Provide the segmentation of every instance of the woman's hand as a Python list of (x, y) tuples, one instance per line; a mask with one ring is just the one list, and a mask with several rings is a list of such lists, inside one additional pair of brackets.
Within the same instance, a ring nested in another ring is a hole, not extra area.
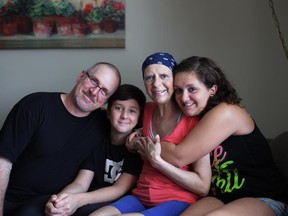
[(137, 142), (140, 136), (141, 138), (142, 134), (142, 130), (138, 130), (134, 132), (129, 135), (126, 140), (126, 148), (131, 152), (136, 152), (138, 151), (138, 147)]
[(163, 160), (161, 157), (161, 149), (160, 136), (158, 135), (156, 135), (153, 141), (148, 137), (142, 137), (137, 141), (138, 151), (141, 155), (146, 157), (154, 168), (157, 168), (158, 164)]

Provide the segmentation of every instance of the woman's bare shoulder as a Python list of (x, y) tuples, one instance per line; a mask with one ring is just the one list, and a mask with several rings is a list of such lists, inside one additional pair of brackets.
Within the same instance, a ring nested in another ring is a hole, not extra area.
[(225, 103), (223, 102), (214, 107), (211, 111), (211, 116), (215, 119), (221, 119), (221, 122), (229, 125), (235, 129), (234, 135), (235, 134), (246, 134), (251, 132), (254, 128), (254, 122), (250, 115), (245, 108), (245, 107), (235, 104), (231, 104)]

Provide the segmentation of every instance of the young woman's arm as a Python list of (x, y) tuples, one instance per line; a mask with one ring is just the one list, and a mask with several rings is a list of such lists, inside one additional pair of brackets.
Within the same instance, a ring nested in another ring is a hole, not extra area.
[[(229, 105), (225, 103), (221, 103), (208, 112), (200, 121), (181, 142), (177, 145), (170, 143), (161, 143), (161, 155), (164, 160), (178, 167), (193, 163), (212, 151), (212, 150), (230, 136), (233, 135), (247, 134), (252, 132), (254, 128), (254, 123), (252, 119), (249, 115), (244, 109), (237, 105)], [(152, 142), (149, 142), (147, 146), (139, 145), (139, 142), (133, 142), (137, 144), (138, 151), (148, 151), (147, 148), (153, 149), (156, 145)]]
[[(159, 142), (160, 139), (158, 135), (156, 135), (155, 140), (156, 143), (155, 148), (149, 150), (151, 150), (148, 155), (145, 154), (146, 158), (150, 161), (151, 165), (169, 178), (177, 184), (186, 189), (200, 196), (205, 196), (209, 191), (210, 186), (211, 182), (211, 171), (210, 158), (208, 154), (201, 158), (197, 161), (190, 165), (190, 170), (183, 170), (169, 163), (162, 159), (160, 155), (161, 153), (161, 146)], [(146, 146), (147, 146), (145, 142), (150, 142), (150, 139), (146, 138), (142, 138), (141, 143)]]

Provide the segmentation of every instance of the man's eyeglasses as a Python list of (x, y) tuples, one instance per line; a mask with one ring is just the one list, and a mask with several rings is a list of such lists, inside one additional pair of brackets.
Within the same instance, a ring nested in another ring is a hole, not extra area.
[(107, 89), (100, 87), (99, 82), (96, 78), (91, 77), (87, 71), (85, 71), (85, 73), (87, 76), (93, 88), (99, 88), (99, 95), (103, 98), (107, 99), (110, 95), (107, 90)]

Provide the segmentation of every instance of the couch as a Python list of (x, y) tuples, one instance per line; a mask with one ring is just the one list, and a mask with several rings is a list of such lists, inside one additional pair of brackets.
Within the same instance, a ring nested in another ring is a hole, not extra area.
[(286, 131), (282, 133), (278, 135), (278, 136), (271, 140), (269, 140), (269, 143), (272, 151), (273, 157), (277, 166), (279, 170), (284, 176), (286, 180), (287, 183), (288, 181), (288, 165), (287, 161), (288, 155), (288, 131)]

